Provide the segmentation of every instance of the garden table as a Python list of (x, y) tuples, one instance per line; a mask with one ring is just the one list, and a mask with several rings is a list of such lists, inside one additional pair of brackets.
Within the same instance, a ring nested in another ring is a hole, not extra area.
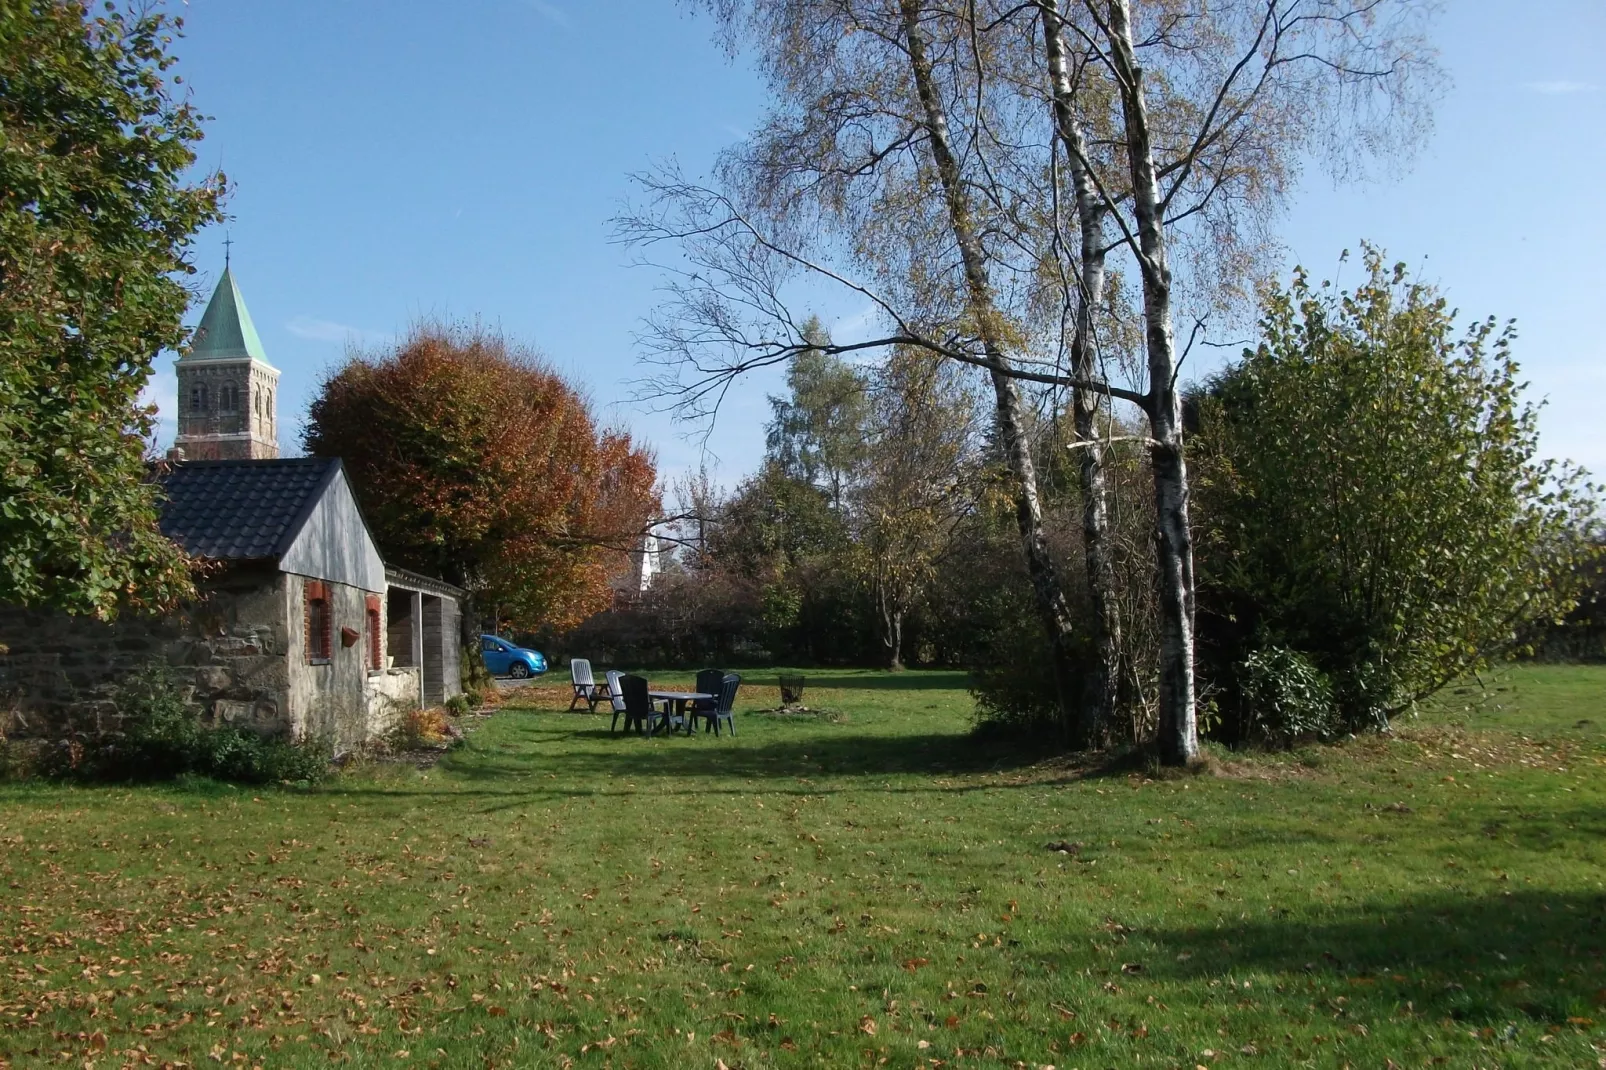
[[(688, 734), (690, 734), (690, 722), (684, 713), (687, 704), (716, 698), (716, 696), (700, 692), (649, 690), (648, 694), (650, 699), (664, 702), (664, 723), (666, 730), (670, 728), (670, 712), (672, 708), (675, 716), (688, 726)], [(649, 725), (649, 736), (657, 731)]]

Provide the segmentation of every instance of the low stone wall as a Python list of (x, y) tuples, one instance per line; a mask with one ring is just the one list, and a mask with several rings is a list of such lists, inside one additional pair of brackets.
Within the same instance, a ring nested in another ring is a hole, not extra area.
[(289, 681), (286, 651), (285, 601), (277, 570), (236, 568), (211, 578), (203, 600), (165, 618), (125, 615), (110, 623), (50, 611), (0, 607), (0, 731), (15, 738), (66, 738), (102, 735), (121, 731), (121, 715), (113, 698), (124, 680), (154, 665), (168, 667), (190, 702), (212, 723), (232, 723), (267, 735), (289, 732)]
[(420, 677), (418, 667), (402, 667), (369, 674), (364, 691), (365, 704), (367, 713), (367, 739), (385, 737), (398, 726), (406, 713), (420, 708)]

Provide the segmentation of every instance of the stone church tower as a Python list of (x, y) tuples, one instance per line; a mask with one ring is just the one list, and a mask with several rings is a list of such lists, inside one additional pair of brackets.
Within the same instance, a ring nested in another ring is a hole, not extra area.
[(176, 362), (178, 401), (176, 449), (188, 460), (277, 458), (276, 397), (280, 372), (268, 364), (261, 342), (228, 264), (204, 313), (190, 352)]

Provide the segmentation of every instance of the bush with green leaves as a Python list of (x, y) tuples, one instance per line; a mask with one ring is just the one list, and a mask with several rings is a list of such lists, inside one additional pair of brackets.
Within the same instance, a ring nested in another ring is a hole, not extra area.
[(1298, 270), (1289, 289), (1271, 288), (1263, 298), (1260, 345), (1218, 378), (1199, 405), (1196, 530), (1200, 584), (1200, 648), (1207, 675), (1226, 680), (1253, 648), (1269, 643), (1301, 652), (1330, 679), (1338, 711), (1350, 729), (1377, 725), (1459, 677), (1521, 650), (1537, 624), (1564, 618), (1576, 601), (1580, 561), (1592, 552), (1598, 498), (1578, 469), (1540, 457), (1536, 407), (1523, 401), (1512, 328), (1486, 319), (1460, 331), (1444, 298), (1369, 247), (1364, 252), (1365, 276), (1352, 293), (1313, 283)]
[(232, 725), (208, 726), (202, 722), (199, 712), (189, 705), (171, 671), (153, 667), (130, 677), (119, 689), (115, 700), (123, 719), (123, 733), (58, 748), (46, 771), (76, 779), (117, 782), (170, 780), (187, 774), (240, 783), (317, 782), (329, 775), (332, 749), (325, 740), (294, 741), (261, 735)]
[(1250, 739), (1286, 746), (1303, 739), (1331, 737), (1338, 727), (1332, 682), (1308, 658), (1298, 652), (1279, 646), (1267, 646), (1251, 652), (1239, 667), (1238, 675), (1245, 735)]

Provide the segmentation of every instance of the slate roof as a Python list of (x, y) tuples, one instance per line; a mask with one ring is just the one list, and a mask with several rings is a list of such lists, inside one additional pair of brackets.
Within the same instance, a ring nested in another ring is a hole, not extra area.
[(191, 553), (214, 560), (249, 560), (278, 559), (286, 550), (341, 467), (340, 459), (297, 458), (287, 459), (177, 462), (160, 481), (169, 499), (162, 507), (160, 525), (162, 532)]

